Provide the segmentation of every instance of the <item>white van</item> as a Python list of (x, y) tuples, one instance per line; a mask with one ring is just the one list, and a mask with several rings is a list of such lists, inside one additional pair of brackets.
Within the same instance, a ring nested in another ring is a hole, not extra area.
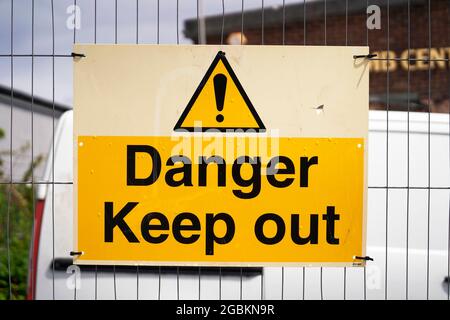
[(375, 260), (369, 261), (366, 268), (319, 268), (315, 267), (257, 268), (202, 268), (98, 266), (72, 266), (73, 204), (72, 111), (68, 111), (60, 119), (55, 133), (54, 154), (50, 151), (43, 181), (56, 183), (36, 186), (37, 197), (34, 234), (30, 258), (29, 299), (242, 299), (385, 299), (427, 299), (448, 299), (449, 245), (449, 118), (443, 114), (409, 113), (401, 112), (389, 112), (389, 131), (387, 127), (386, 111), (370, 111), (367, 241), (367, 254)]

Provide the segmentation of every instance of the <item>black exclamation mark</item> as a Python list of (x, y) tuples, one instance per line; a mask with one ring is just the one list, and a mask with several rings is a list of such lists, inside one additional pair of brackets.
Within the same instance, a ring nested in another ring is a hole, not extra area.
[[(227, 77), (223, 74), (220, 73), (215, 75), (213, 80), (214, 82), (214, 86), (216, 103), (216, 107), (219, 112), (223, 110), (224, 106), (224, 102), (226, 89)], [(222, 114), (218, 114), (216, 117), (217, 122), (221, 122), (224, 120), (224, 116)]]

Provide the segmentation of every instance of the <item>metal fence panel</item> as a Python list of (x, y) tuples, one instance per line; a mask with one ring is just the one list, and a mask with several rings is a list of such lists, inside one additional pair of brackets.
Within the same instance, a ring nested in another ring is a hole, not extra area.
[[(449, 61), (430, 58), (435, 30), (432, 19), (450, 19), (450, 9), (444, 14), (433, 17), (430, 8), (439, 1), (426, 0), (427, 11), (411, 14), (417, 1), (403, 1), (405, 34), (408, 53), (414, 49), (418, 32), (413, 20), (425, 19), (428, 55), (424, 60), (427, 64), (427, 112), (419, 115), (411, 112), (410, 89), (418, 81), (410, 67), (419, 61), (410, 57), (395, 59), (407, 63), (407, 109), (400, 115), (390, 110), (392, 94), (395, 89), (390, 68), (390, 58), (376, 57), (371, 60), (388, 62), (385, 83), (385, 112), (376, 114), (371, 121), (369, 165), (368, 216), (368, 230), (369, 253), (377, 262), (361, 269), (345, 268), (265, 268), (261, 276), (247, 276), (242, 268), (232, 275), (224, 275), (220, 269), (209, 273), (199, 268), (194, 272), (179, 269), (168, 273), (161, 269), (150, 270), (140, 267), (125, 272), (117, 267), (109, 269), (99, 266), (81, 272), (81, 286), (70, 289), (67, 280), (74, 275), (57, 266), (58, 257), (67, 257), (64, 237), (71, 243), (71, 234), (59, 228), (70, 221), (72, 212), (62, 212), (61, 205), (72, 202), (72, 176), (62, 174), (54, 167), (63, 166), (67, 159), (59, 154), (57, 144), (62, 133), (57, 131), (59, 93), (72, 87), (71, 48), (72, 43), (180, 43), (186, 40), (181, 33), (184, 17), (195, 17), (199, 42), (207, 41), (203, 11), (209, 8), (221, 17), (220, 42), (224, 44), (228, 10), (240, 10), (240, 32), (244, 35), (247, 25), (246, 14), (249, 7), (260, 9), (260, 46), (271, 42), (273, 25), (265, 25), (273, 16), (267, 16), (268, 5), (263, 1), (226, 0), (208, 1), (110, 0), (96, 1), (11, 0), (1, 2), (2, 30), (1, 37), (0, 68), (3, 82), (9, 74), (10, 95), (9, 111), (0, 115), (7, 120), (6, 135), (8, 141), (7, 170), (0, 183), (6, 193), (7, 209), (0, 212), (6, 224), (1, 233), (6, 247), (2, 251), (8, 272), (8, 297), (12, 298), (13, 282), (11, 269), (15, 262), (11, 246), (12, 233), (16, 232), (11, 211), (15, 185), (31, 184), (32, 193), (32, 212), (36, 213), (35, 194), (46, 192), (45, 205), (51, 214), (44, 216), (40, 248), (51, 248), (45, 261), (51, 261), (51, 265), (37, 264), (34, 268), (46, 269), (37, 280), (52, 284), (50, 290), (41, 288), (32, 294), (40, 298), (59, 299), (359, 299), (450, 299), (450, 285), (429, 276), (437, 273), (449, 276), (450, 221), (449, 206), (450, 112), (446, 118), (431, 112), (433, 68), (431, 62)], [(315, 31), (308, 28), (313, 15), (322, 15), (323, 45), (334, 44), (339, 37), (340, 45), (370, 45), (371, 33), (363, 24), (359, 35), (349, 33), (349, 20), (360, 18), (365, 24), (367, 16), (366, 8), (373, 3), (382, 6), (382, 28), (388, 53), (396, 45), (390, 25), (390, 3), (397, 5), (399, 1), (358, 1), (362, 9), (359, 13), (349, 12), (350, 1), (321, 1), (322, 11), (307, 11), (319, 1), (303, 1), (302, 10), (293, 14), (286, 0), (278, 0), (281, 9), (280, 44), (287, 45), (291, 42), (287, 16), (298, 15), (303, 26), (297, 45), (309, 45), (309, 34)], [(35, 96), (46, 95), (51, 101), (51, 121), (46, 123), (51, 147), (47, 164), (47, 175), (42, 178), (34, 174), (35, 145), (43, 143), (35, 126), (40, 117), (35, 111)], [(15, 91), (16, 83), (27, 83), (30, 94), (29, 115), (21, 116)], [(345, 9), (345, 27), (339, 32), (326, 28), (333, 18), (328, 12), (339, 6)], [(81, 16), (82, 29), (66, 30), (68, 8), (72, 5)], [(29, 135), (30, 148), (22, 160), (13, 154), (19, 143), (15, 136)], [(31, 176), (22, 182), (20, 172), (14, 169), (22, 162), (31, 164)], [(23, 43), (23, 37), (31, 42)]]

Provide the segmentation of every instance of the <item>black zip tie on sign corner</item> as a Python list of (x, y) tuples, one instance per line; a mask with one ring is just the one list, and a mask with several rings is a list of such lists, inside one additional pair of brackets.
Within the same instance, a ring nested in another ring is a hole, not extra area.
[(362, 256), (355, 256), (354, 259), (369, 261), (374, 261), (374, 259), (368, 256), (360, 257)]
[(353, 59), (358, 59), (362, 58), (369, 59), (376, 57), (377, 57), (377, 54), (368, 54), (366, 55), (353, 55)]
[(71, 55), (73, 58), (82, 58), (87, 56), (85, 54), (72, 52)]
[(70, 251), (70, 256), (80, 256), (84, 253), (82, 251)]

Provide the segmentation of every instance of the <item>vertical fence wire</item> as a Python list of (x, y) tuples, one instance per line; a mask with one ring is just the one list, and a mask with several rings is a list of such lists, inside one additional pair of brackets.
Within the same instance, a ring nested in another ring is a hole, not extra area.
[[(31, 7), (31, 109), (30, 107), (31, 114), (31, 180), (32, 212), (32, 230), (31, 238), (34, 242), (35, 230), (35, 196), (34, 173), (34, 109), (34, 7), (36, 1), (32, 0)], [(29, 267), (31, 272), (29, 272), (31, 287), (31, 299), (34, 299), (35, 268), (34, 265), (34, 245), (30, 245), (30, 252), (31, 262)]]
[(94, 284), (94, 300), (97, 300), (98, 299), (97, 292), (97, 285), (98, 277), (97, 275), (98, 271), (98, 267), (99, 266), (95, 265), (95, 269)]
[(261, 290), (260, 295), (260, 299), (263, 300), (264, 300), (264, 267), (261, 272), (260, 283), (260, 288)]
[[(179, 44), (179, 0), (177, 0), (176, 3), (176, 42), (178, 46)], [(180, 300), (180, 269), (177, 265), (176, 272), (176, 292), (177, 300)]]
[(364, 300), (367, 300), (367, 271), (366, 266), (364, 266), (363, 271), (364, 277), (363, 286), (363, 290)]
[[(118, 5), (117, 0), (115, 0), (114, 5), (114, 44), (117, 44), (118, 42), (118, 36), (117, 38), (118, 30)], [(117, 293), (116, 286), (117, 288), (116, 279), (116, 267), (117, 266), (113, 265), (113, 276), (114, 296), (114, 300), (117, 300)]]
[(139, 0), (136, 0), (136, 44), (139, 44)]
[(180, 298), (180, 269), (179, 267), (175, 268), (177, 269), (176, 282), (176, 292), (177, 300), (181, 299)]
[(159, 266), (158, 269), (158, 297), (157, 295), (158, 300), (161, 300), (161, 266)]
[[(430, 254), (430, 203), (431, 199), (430, 195), (431, 191), (430, 189), (431, 185), (431, 123), (430, 119), (431, 115), (431, 61), (428, 61), (428, 136), (427, 134), (428, 142), (428, 155), (428, 177), (427, 200), (427, 270), (426, 278), (427, 282), (427, 300), (429, 300), (429, 284)], [(428, 59), (431, 59), (431, 43), (432, 39), (431, 28), (431, 0), (428, 0)]]
[(264, 45), (264, 23), (265, 25), (264, 16), (264, 0), (261, 0), (261, 45)]
[(136, 268), (136, 300), (139, 300), (139, 265), (137, 265)]
[[(366, 46), (369, 47), (369, 29), (367, 25), (368, 13), (367, 9), (369, 5), (369, 0), (366, 0), (365, 15), (364, 28), (365, 26), (366, 32)], [(367, 292), (366, 288), (367, 280), (367, 269), (366, 264), (364, 264), (363, 271), (363, 300), (367, 300)], [(348, 43), (348, 26), (346, 29), (346, 46)], [(348, 12), (348, 0), (346, 0), (346, 12)], [(348, 14), (346, 14), (346, 24), (348, 24)], [(367, 191), (367, 196), (368, 198), (368, 189)], [(367, 237), (367, 230), (366, 232), (366, 239)], [(366, 217), (366, 222), (367, 220), (367, 215)], [(365, 200), (368, 201), (367, 199)]]
[(114, 300), (117, 300), (117, 296), (116, 275), (116, 267), (117, 266), (113, 265), (113, 286)]
[[(136, 44), (139, 44), (139, 0), (136, 0)], [(139, 269), (139, 265), (137, 265), (136, 268), (136, 300), (139, 300), (139, 274), (140, 270)]]
[(243, 269), (244, 268), (240, 267), (240, 300), (244, 299), (243, 298)]
[[(202, 38), (200, 24), (201, 24), (200, 17), (200, 0), (197, 0), (196, 3), (196, 9), (197, 29), (197, 34), (198, 44), (202, 44)], [(201, 267), (199, 267), (198, 270), (198, 300), (201, 300)]]
[(319, 285), (320, 291), (320, 298), (322, 301), (324, 297), (323, 294), (323, 269), (324, 268), (320, 267), (320, 287)]
[[(222, 22), (221, 29), (220, 42), (221, 46), (223, 45), (224, 37), (225, 17), (225, 0), (221, 0), (222, 8)], [(219, 292), (218, 291), (219, 300), (221, 300), (222, 288), (222, 269), (223, 268), (219, 267), (219, 284), (218, 288)], [(245, 0), (242, 0), (242, 14), (241, 37), (240, 41), (242, 46), (243, 28), (243, 1)]]
[(10, 240), (10, 211), (12, 190), (13, 176), (12, 168), (13, 132), (13, 115), (14, 93), (14, 50), (13, 46), (14, 44), (13, 40), (14, 26), (14, 9), (13, 0), (11, 0), (11, 8), (10, 17), (11, 21), (10, 42), (11, 49), (10, 68), (10, 84), (11, 88), (10, 105), (10, 155), (9, 153), (10, 167), (9, 169), (10, 173), (10, 177), (8, 193), (7, 213), (6, 222), (6, 235), (7, 257), (8, 279), (8, 284), (9, 288), (8, 292), (10, 300), (13, 299), (12, 292), (11, 265)]
[[(225, 5), (224, 0), (222, 0), (222, 18), (221, 33), (220, 44), (223, 45), (224, 35), (225, 16)], [(242, 33), (241, 35), (241, 40), (242, 38)], [(242, 43), (242, 40), (241, 41)]]
[[(447, 254), (447, 300), (450, 300), (450, 191), (448, 194), (449, 213), (448, 222), (448, 233)], [(449, 132), (449, 151), (448, 155), (449, 161), (449, 169), (450, 167), (450, 105), (449, 108), (448, 112)], [(450, 24), (450, 0), (448, 0), (447, 13), (447, 26), (449, 26)], [(450, 79), (448, 75), (447, 73), (448, 97), (450, 100)], [(448, 27), (448, 40), (450, 44), (450, 31)]]
[[(264, 45), (264, 23), (265, 25), (264, 16), (264, 0), (261, 0), (261, 45)], [(263, 268), (261, 275), (261, 300), (265, 299), (264, 298), (264, 270)]]
[(283, 0), (282, 7), (282, 44), (285, 45), (285, 40), (286, 22), (286, 13), (285, 0)]
[(94, 42), (96, 45), (97, 41), (97, 0), (95, 0), (94, 3)]
[[(95, 0), (94, 3), (94, 42), (96, 45), (97, 41), (97, 0)], [(97, 294), (98, 288), (98, 267), (99, 266), (95, 265), (95, 273), (94, 277), (95, 277), (94, 281), (95, 291), (95, 300), (99, 299), (98, 298), (98, 292)]]
[(408, 285), (409, 279), (409, 224), (410, 192), (410, 65), (411, 43), (411, 39), (410, 35), (411, 29), (410, 1), (410, 0), (408, 0), (407, 7), (407, 45), (408, 49), (407, 82), (407, 165), (406, 163), (407, 171), (407, 183), (406, 196), (407, 200), (406, 215), (406, 254), (405, 277), (405, 297), (407, 301), (409, 298), (409, 283)]
[(118, 43), (117, 39), (118, 29), (118, 5), (117, 0), (115, 0), (114, 9), (114, 17), (115, 21), (114, 26), (114, 43), (116, 44)]
[(303, 45), (306, 45), (306, 0), (303, 0)]
[(176, 3), (176, 41), (178, 45), (179, 43), (179, 0), (177, 0)]
[(240, 42), (241, 46), (243, 44), (244, 30), (244, 0), (242, 0), (241, 3), (241, 29)]
[(306, 277), (305, 273), (306, 271), (305, 267), (303, 267), (302, 278), (302, 300), (305, 300), (305, 283)]
[(348, 0), (345, 0), (345, 46), (349, 45), (348, 44)]
[[(306, 4), (306, 0), (303, 0), (303, 45), (306, 46)], [(302, 269), (302, 300), (305, 300), (305, 289), (306, 273), (306, 269), (304, 266)]]
[[(76, 42), (76, 38), (77, 20), (77, 13), (78, 9), (77, 6), (77, 2), (78, 1), (74, 0), (73, 6), (74, 12), (74, 16), (73, 35), (73, 44), (74, 46)], [(75, 270), (75, 275), (74, 294), (74, 300), (77, 300), (77, 280), (76, 282), (77, 276), (76, 271)], [(54, 189), (54, 186), (53, 187)]]
[(219, 267), (219, 300), (222, 300), (222, 267)]
[(157, 44), (161, 43), (160, 42), (160, 0), (157, 0)]
[(324, 44), (326, 47), (327, 43), (327, 2), (328, 1), (324, 0)]
[(200, 9), (199, 4), (199, 0), (196, 0), (196, 11), (197, 29), (197, 44), (201, 44), (201, 38), (200, 21), (200, 15), (199, 11)]
[(52, 149), (52, 181), (52, 206), (51, 204), (52, 212), (52, 283), (53, 299), (54, 301), (56, 296), (55, 293), (55, 212), (54, 208), (55, 204), (54, 198), (55, 194), (54, 190), (55, 186), (55, 176), (54, 178), (55, 170), (55, 29), (54, 6), (54, 1), (52, 0), (51, 3), (51, 13), (52, 47)]
[[(345, 46), (348, 46), (348, 0), (345, 0)], [(343, 300), (346, 300), (346, 292), (347, 270), (345, 266), (343, 269)]]
[[(8, 205), (7, 212), (6, 231), (7, 251), (7, 259), (8, 277), (8, 281), (9, 291), (8, 289), (9, 299), (12, 300), (13, 298), (12, 293), (12, 289), (11, 268), (11, 263), (10, 242), (10, 208), (11, 202), (12, 188), (12, 184), (9, 185), (8, 196)], [(12, 148), (11, 151), (12, 153)]]
[(385, 300), (389, 299), (388, 298), (388, 240), (389, 214), (389, 129), (390, 89), (390, 54), (389, 56), (390, 48), (390, 8), (390, 2), (391, 1), (387, 0), (387, 59), (386, 88), (386, 179), (385, 202), (385, 289), (384, 287)]
[[(327, 6), (327, 2), (328, 1), (324, 0), (324, 46), (328, 45), (327, 44), (327, 9), (326, 11)], [(323, 267), (320, 267), (320, 299), (323, 300)]]
[[(283, 0), (282, 7), (282, 44), (284, 47), (285, 43), (285, 39), (286, 19), (286, 15), (285, 0)], [(285, 273), (285, 268), (283, 265), (281, 268), (281, 300), (284, 300), (284, 291)]]
[[(156, 23), (157, 25), (157, 37), (156, 42), (158, 46), (160, 43), (160, 0), (157, 0), (157, 9), (156, 7), (157, 19)], [(159, 266), (158, 269), (158, 300), (161, 300), (161, 285), (162, 279), (161, 270), (161, 266)]]
[(74, 17), (73, 26), (73, 44), (75, 44), (76, 40), (76, 35), (77, 19), (77, 1), (75, 0), (73, 2)]
[(343, 275), (344, 279), (343, 286), (343, 300), (346, 300), (346, 274), (347, 270), (345, 266), (343, 269)]

